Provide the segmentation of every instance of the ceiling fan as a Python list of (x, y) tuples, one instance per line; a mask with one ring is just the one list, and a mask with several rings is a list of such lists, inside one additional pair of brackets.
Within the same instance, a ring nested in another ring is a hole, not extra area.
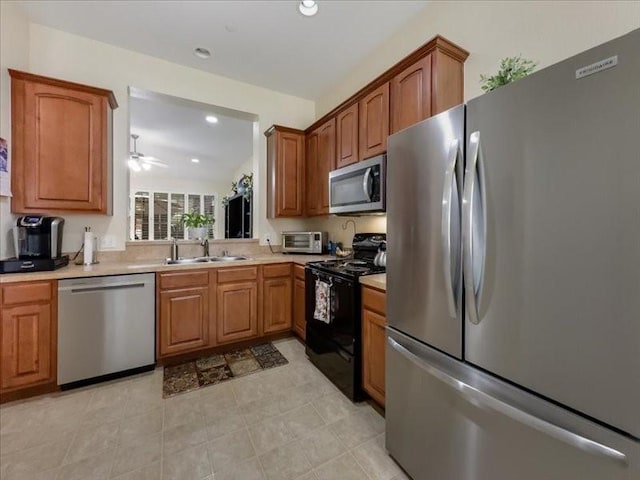
[(130, 157), (128, 161), (128, 165), (130, 169), (136, 172), (140, 172), (142, 170), (148, 171), (154, 166), (165, 168), (168, 168), (167, 164), (151, 156), (146, 156), (142, 153), (137, 151), (137, 140), (140, 136), (136, 134), (131, 134), (133, 141), (133, 151), (130, 152)]

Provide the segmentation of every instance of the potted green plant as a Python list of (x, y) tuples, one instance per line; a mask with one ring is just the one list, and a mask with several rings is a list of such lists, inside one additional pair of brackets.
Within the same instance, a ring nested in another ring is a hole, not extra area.
[(537, 65), (537, 63), (530, 60), (524, 59), (520, 56), (514, 57), (507, 57), (501, 60), (499, 71), (495, 75), (491, 76), (480, 75), (481, 89), (486, 92), (489, 92), (499, 87), (520, 79), (525, 77), (532, 73)]
[(182, 217), (183, 224), (188, 230), (188, 235), (190, 239), (202, 239), (207, 238), (207, 227), (214, 224), (216, 222), (211, 215), (201, 214), (194, 211), (190, 213), (185, 213)]

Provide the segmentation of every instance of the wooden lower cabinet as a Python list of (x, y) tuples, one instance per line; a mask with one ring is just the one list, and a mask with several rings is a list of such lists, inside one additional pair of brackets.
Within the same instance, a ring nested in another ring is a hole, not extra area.
[(263, 270), (262, 295), (262, 311), (261, 334), (267, 334), (276, 333), (291, 330), (292, 326), (292, 271), (291, 264), (283, 264), (279, 265), (264, 265)]
[(187, 352), (209, 346), (209, 285), (205, 286), (175, 290), (160, 291), (160, 306), (159, 357), (175, 354)]
[(385, 401), (385, 364), (386, 324), (385, 309), (386, 293), (369, 287), (362, 287), (362, 300), (363, 304), (362, 317), (363, 369), (363, 389), (377, 402), (384, 407)]
[(206, 270), (193, 270), (162, 273), (157, 274), (157, 348), (158, 358), (162, 358), (183, 353), (187, 353), (215, 345), (215, 319), (212, 314), (214, 304), (215, 272)]
[(305, 271), (303, 266), (299, 265), (295, 265), (294, 268), (293, 302), (293, 329), (296, 334), (304, 340), (306, 339), (305, 296)]
[(1, 290), (2, 294), (0, 332), (0, 352), (1, 356), (0, 389), (2, 393), (56, 382), (57, 356), (57, 281), (45, 281), (43, 282), (28, 282), (4, 285)]
[(257, 310), (258, 286), (256, 281), (246, 281), (217, 285), (217, 343), (226, 343), (258, 337), (258, 315)]

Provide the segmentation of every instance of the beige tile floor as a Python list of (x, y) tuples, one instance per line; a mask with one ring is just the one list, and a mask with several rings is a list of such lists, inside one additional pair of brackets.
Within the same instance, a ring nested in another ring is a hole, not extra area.
[(164, 400), (161, 395), (162, 369), (147, 374), (60, 394), (44, 396), (0, 407), (0, 479), (5, 480), (100, 480), (104, 479), (139, 480), (398, 480), (407, 478), (384, 450), (384, 420), (368, 403), (352, 404), (306, 359), (303, 346), (295, 338), (275, 342), (290, 364)]

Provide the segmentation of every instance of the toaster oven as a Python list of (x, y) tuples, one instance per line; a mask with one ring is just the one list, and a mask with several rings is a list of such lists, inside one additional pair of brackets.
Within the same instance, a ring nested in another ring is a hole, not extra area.
[(296, 253), (317, 254), (321, 254), (326, 250), (326, 246), (328, 242), (328, 236), (327, 232), (282, 232), (282, 251), (285, 253)]

